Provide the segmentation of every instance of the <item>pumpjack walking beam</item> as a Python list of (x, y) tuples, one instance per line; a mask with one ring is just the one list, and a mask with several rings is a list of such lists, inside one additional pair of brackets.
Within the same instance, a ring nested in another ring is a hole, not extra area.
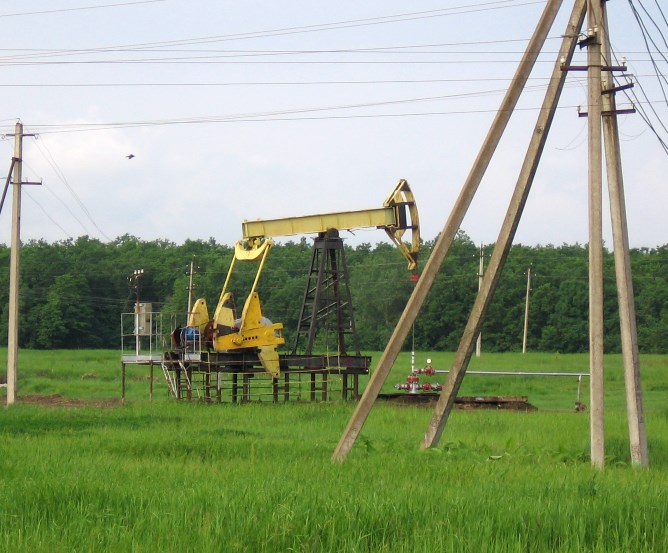
[[(244, 241), (253, 246), (268, 237), (287, 236), (317, 232), (322, 233), (332, 230), (339, 231), (373, 227), (383, 229), (407, 260), (409, 270), (415, 270), (417, 266), (417, 257), (420, 247), (419, 216), (414, 196), (406, 179), (401, 179), (386, 199), (381, 208), (310, 215), (269, 220), (245, 220), (242, 224)], [(411, 231), (411, 248), (407, 247), (403, 240), (406, 231)]]

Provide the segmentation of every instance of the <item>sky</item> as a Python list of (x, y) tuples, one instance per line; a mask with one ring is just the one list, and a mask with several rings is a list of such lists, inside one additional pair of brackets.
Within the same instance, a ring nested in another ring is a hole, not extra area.
[[(43, 183), (23, 187), (21, 240), (63, 241), (85, 235), (107, 242), (127, 234), (146, 240), (209, 240), (231, 245), (241, 237), (241, 221), (380, 207), (400, 178), (409, 181), (419, 208), (422, 238), (432, 240), (443, 229), (546, 2), (523, 0), (415, 0), (409, 3), (392, 0), (321, 2), (301, 0), (124, 0), (3, 0), (0, 4), (0, 24), (3, 30), (0, 89), (0, 165), (7, 176), (13, 154), (15, 122), (22, 121), (25, 134), (23, 153), (23, 180)], [(639, 83), (632, 90), (651, 125), (639, 113), (619, 116), (630, 246), (652, 248), (668, 243), (668, 156), (656, 135), (668, 143), (668, 105), (661, 78), (668, 73), (668, 23), (656, 0), (608, 2), (612, 48)], [(587, 244), (587, 118), (578, 117), (577, 106), (588, 105), (585, 73), (570, 72), (515, 242), (530, 245)], [(565, 1), (523, 95), (461, 227), (475, 243), (495, 242), (532, 132), (573, 2)], [(349, 245), (386, 241), (383, 231), (362, 229), (343, 235)], [(0, 244), (10, 242), (11, 193), (0, 214)], [(630, 7), (637, 7), (656, 46), (647, 43)], [(612, 244), (606, 193), (604, 239), (609, 248)], [(586, 49), (577, 50), (574, 65), (586, 65)], [(628, 97), (617, 95), (618, 108), (631, 107)]]

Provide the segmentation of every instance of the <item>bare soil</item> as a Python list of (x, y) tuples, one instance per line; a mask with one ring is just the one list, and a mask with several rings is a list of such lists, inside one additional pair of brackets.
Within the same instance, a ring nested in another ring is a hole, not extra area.
[(63, 407), (114, 407), (122, 404), (122, 399), (116, 399), (90, 400), (71, 398), (66, 398), (59, 394), (47, 395), (34, 394), (30, 395), (17, 397), (17, 402), (21, 403), (34, 404)]

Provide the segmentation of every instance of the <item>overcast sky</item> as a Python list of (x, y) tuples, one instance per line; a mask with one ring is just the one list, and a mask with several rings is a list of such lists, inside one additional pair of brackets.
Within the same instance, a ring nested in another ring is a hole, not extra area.
[[(444, 225), (546, 2), (528, 0), (368, 1), (244, 0), (5, 0), (0, 3), (3, 44), (0, 89), (0, 133), (13, 133), (17, 118), (24, 123), (24, 132), (39, 134), (24, 141), (24, 179), (43, 182), (42, 186), (24, 186), (22, 238), (56, 241), (88, 235), (106, 242), (126, 233), (145, 240), (213, 239), (228, 245), (240, 238), (242, 220), (379, 207), (400, 178), (408, 179), (418, 202), (423, 238), (432, 240)], [(515, 242), (527, 244), (587, 243), (587, 119), (578, 117), (576, 106), (588, 103), (584, 74), (573, 72), (569, 78)], [(477, 243), (494, 243), (534, 125), (573, 1), (566, 0), (512, 121), (461, 228)], [(619, 117), (631, 246), (654, 247), (668, 243), (668, 158), (657, 137), (639, 114)], [(651, 57), (628, 1), (608, 2), (613, 49), (643, 86), (632, 89), (662, 139), (667, 140), (668, 106), (657, 75), (668, 74), (668, 24), (656, 0), (633, 0), (658, 48)], [(385, 241), (384, 232), (366, 229), (348, 235), (350, 244)], [(0, 142), (0, 166), (8, 173), (15, 142), (9, 136)], [(0, 215), (0, 242), (9, 243), (11, 212), (9, 200)], [(585, 49), (576, 53), (575, 64), (586, 64)], [(626, 96), (618, 94), (618, 108), (630, 107)], [(606, 210), (605, 244), (612, 244)]]

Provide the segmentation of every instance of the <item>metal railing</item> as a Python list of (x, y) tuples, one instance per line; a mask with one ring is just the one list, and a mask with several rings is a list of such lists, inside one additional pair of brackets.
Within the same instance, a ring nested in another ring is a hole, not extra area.
[(140, 362), (153, 360), (158, 361), (162, 358), (169, 337), (163, 334), (162, 319), (162, 314), (158, 312), (140, 310), (137, 312), (121, 314), (121, 353), (123, 362)]

